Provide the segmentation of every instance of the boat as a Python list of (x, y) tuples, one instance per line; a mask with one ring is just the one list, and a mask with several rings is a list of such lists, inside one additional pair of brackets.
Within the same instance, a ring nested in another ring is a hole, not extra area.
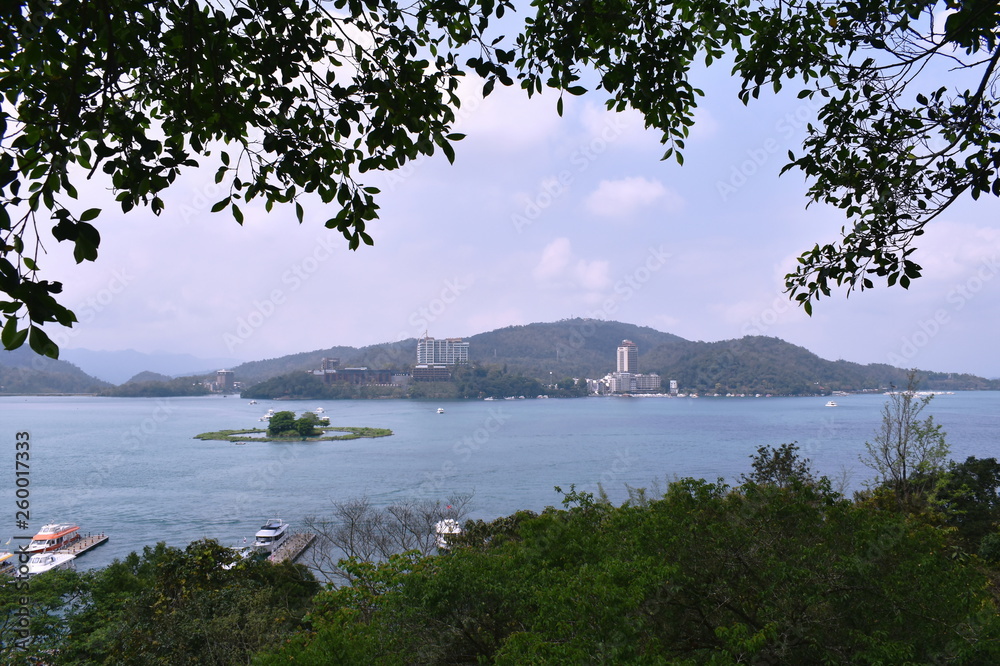
[(75, 568), (75, 555), (67, 553), (61, 553), (46, 552), (37, 554), (31, 556), (26, 566), (26, 576), (33, 576), (53, 570), (66, 569), (71, 569)]
[(15, 553), (7, 552), (0, 552), (0, 575), (14, 575), (17, 567), (17, 558), (15, 557)]
[(272, 553), (290, 536), (288, 530), (289, 525), (278, 519), (268, 519), (256, 534), (253, 548), (258, 551), (263, 551), (268, 553)]
[(445, 550), (449, 549), (448, 535), (460, 535), (462, 530), (458, 521), (451, 518), (447, 518), (435, 523), (435, 530), (437, 548)]
[(71, 524), (46, 524), (40, 530), (32, 539), (25, 551), (33, 553), (52, 552), (79, 540), (79, 526)]
[[(231, 548), (234, 557), (233, 561), (222, 565), (223, 570), (231, 570), (239, 564), (252, 558), (255, 552), (253, 548), (249, 546), (239, 546)], [(246, 541), (244, 537), (244, 542)]]
[(269, 409), (266, 414), (260, 417), (258, 421), (269, 421), (274, 414), (275, 413), (273, 409)]
[(251, 405), (255, 405), (259, 403), (254, 399), (255, 400), (250, 400), (248, 404)]
[(321, 414), (325, 411), (323, 407), (318, 407), (314, 410), (316, 414)]
[(825, 406), (828, 407), (834, 407), (838, 406), (836, 402), (834, 401), (828, 401)]
[(437, 411), (438, 414), (442, 414), (446, 412), (445, 411), (444, 408), (438, 408)]

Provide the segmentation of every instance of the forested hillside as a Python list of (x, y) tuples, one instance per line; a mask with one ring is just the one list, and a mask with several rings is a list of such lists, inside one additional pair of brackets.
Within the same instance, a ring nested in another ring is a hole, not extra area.
[[(863, 365), (843, 360), (828, 361), (803, 348), (778, 339), (761, 336), (715, 342), (694, 342), (650, 328), (618, 322), (582, 319), (508, 327), (463, 338), (470, 343), (470, 365), (484, 368), (475, 375), (497, 371), (536, 380), (543, 386), (568, 378), (599, 378), (616, 369), (616, 349), (625, 338), (637, 344), (639, 372), (660, 374), (665, 381), (676, 379), (682, 390), (704, 393), (769, 393), (779, 395), (823, 394), (838, 390), (878, 390), (905, 383), (908, 370), (883, 364)], [(234, 368), (238, 380), (250, 385), (279, 375), (318, 368), (323, 357), (340, 357), (342, 367), (357, 366), (406, 372), (416, 363), (416, 339), (360, 348), (338, 347), (240, 365)], [(922, 387), (928, 390), (1000, 389), (1000, 383), (965, 374), (921, 372)], [(483, 390), (458, 390), (456, 395), (477, 394)]]
[(0, 351), (0, 394), (90, 393), (95, 393), (112, 385), (86, 374), (75, 365), (41, 356), (25, 347), (12, 351)]
[[(547, 392), (540, 390), (569, 378), (600, 378), (616, 369), (616, 349), (625, 338), (637, 344), (639, 372), (659, 374), (664, 381), (677, 380), (682, 391), (705, 393), (769, 393), (777, 395), (827, 394), (831, 391), (877, 390), (903, 384), (908, 370), (883, 364), (863, 365), (843, 360), (828, 361), (803, 348), (772, 337), (752, 337), (714, 342), (689, 341), (651, 328), (601, 320), (575, 319), (508, 327), (463, 338), (470, 343), (470, 371), (455, 376), (461, 386), (425, 387), (415, 391), (364, 391), (343, 388), (306, 390), (305, 379), (287, 377), (319, 368), (323, 358), (339, 358), (341, 367), (364, 367), (408, 373), (416, 362), (416, 339), (359, 347), (339, 346), (242, 364), (232, 368), (236, 379), (249, 389), (248, 397), (265, 397), (272, 395), (311, 397), (399, 397), (432, 394), (425, 397), (503, 397), (505, 385), (517, 376), (534, 382), (512, 394)], [(54, 361), (21, 350), (0, 356), (0, 393), (97, 392), (111, 385), (88, 376), (71, 364)], [(979, 390), (1000, 388), (999, 381), (958, 373), (920, 372), (921, 386), (928, 390)], [(135, 387), (107, 392), (114, 395), (190, 395), (198, 393), (190, 386), (192, 379), (149, 381), (154, 378), (144, 374), (142, 391)], [(254, 385), (284, 376), (277, 384), (254, 390)], [(500, 374), (507, 378), (503, 382), (485, 381)]]

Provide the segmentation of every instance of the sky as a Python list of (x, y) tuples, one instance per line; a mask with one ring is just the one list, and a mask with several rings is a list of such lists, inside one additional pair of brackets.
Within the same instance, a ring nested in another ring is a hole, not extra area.
[(560, 118), (552, 93), (529, 99), (518, 88), (498, 89), (485, 101), (477, 96), (482, 84), (473, 78), (463, 88), (455, 165), (439, 154), (362, 182), (382, 188), (380, 219), (367, 227), (376, 245), (350, 252), (342, 235), (321, 225), (335, 211), (309, 199), (301, 226), (290, 208), (244, 207), (245, 225), (208, 209), (223, 196), (213, 183), (213, 168), (189, 172), (162, 196), (167, 206), (160, 218), (143, 209), (122, 215), (107, 184), (96, 180), (81, 188), (80, 208), (103, 207), (96, 224), (102, 237), (98, 262), (75, 265), (69, 246), (49, 240), (39, 263), (46, 277), (64, 282), (64, 299), (81, 321), (71, 329), (46, 328), (61, 348), (186, 353), (248, 361), (343, 345), (361, 346), (420, 336), (461, 337), (508, 326), (586, 316), (647, 326), (692, 340), (716, 341), (757, 334), (778, 337), (826, 358), (1000, 377), (1000, 356), (994, 351), (1000, 304), (1000, 206), (994, 198), (960, 201), (930, 225), (914, 258), (926, 270), (908, 289), (882, 287), (848, 296), (844, 290), (818, 302), (811, 317), (787, 300), (782, 281), (802, 252), (836, 238), (845, 220), (836, 209), (806, 205), (807, 184), (799, 172), (779, 173), (816, 109), (793, 94), (767, 97), (746, 107), (736, 99), (736, 86), (723, 67), (697, 76), (704, 90), (682, 165), (662, 157), (659, 133), (645, 129), (639, 114), (606, 112), (601, 95), (567, 98)]

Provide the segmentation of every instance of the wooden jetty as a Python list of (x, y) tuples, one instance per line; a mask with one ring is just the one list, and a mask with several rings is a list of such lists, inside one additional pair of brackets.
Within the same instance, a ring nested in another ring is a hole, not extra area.
[(276, 563), (281, 562), (286, 560), (294, 563), (307, 549), (316, 537), (314, 533), (294, 533), (283, 543), (268, 557), (269, 561)]
[(84, 536), (72, 543), (59, 549), (57, 552), (72, 554), (78, 556), (87, 552), (107, 542), (109, 537), (102, 533), (101, 534)]

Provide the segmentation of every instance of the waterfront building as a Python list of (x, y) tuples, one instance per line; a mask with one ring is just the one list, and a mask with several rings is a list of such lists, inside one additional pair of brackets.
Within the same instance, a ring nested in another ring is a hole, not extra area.
[(412, 381), (449, 381), (451, 378), (451, 372), (446, 365), (440, 364), (418, 364), (413, 368), (412, 377)]
[(225, 369), (217, 371), (215, 384), (216, 390), (224, 392), (231, 391), (233, 388), (234, 372)]
[(636, 344), (629, 340), (623, 340), (617, 351), (617, 373), (636, 373), (638, 370), (638, 348)]
[(463, 342), (461, 338), (453, 338), (437, 339), (430, 337), (425, 333), (424, 337), (417, 341), (417, 364), (425, 365), (446, 365), (467, 364), (469, 360), (469, 342)]

